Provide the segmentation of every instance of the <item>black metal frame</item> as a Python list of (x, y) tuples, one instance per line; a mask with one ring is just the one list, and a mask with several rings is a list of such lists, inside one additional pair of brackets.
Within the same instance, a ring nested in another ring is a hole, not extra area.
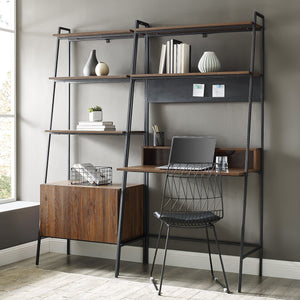
[[(241, 293), (243, 265), (243, 260), (254, 252), (259, 251), (259, 275), (262, 276), (263, 242), (263, 197), (264, 163), (264, 57), (265, 53), (264, 42), (264, 16), (255, 11), (253, 25), (248, 25), (236, 26), (232, 24), (230, 28), (226, 28), (226, 32), (252, 32), (252, 41), (250, 71), (250, 75), (240, 75), (243, 77), (249, 77), (248, 104), (248, 118), (246, 148), (243, 202), (243, 207), (241, 233), (241, 242), (220, 241), (226, 244), (236, 245), (240, 245), (240, 262), (238, 291)], [(148, 86), (154, 81), (175, 80), (167, 78), (150, 78), (139, 76), (136, 78), (133, 76), (136, 72), (138, 41), (141, 36), (145, 41), (145, 74), (149, 74), (149, 41), (150, 37), (156, 37), (160, 36), (202, 34), (204, 37), (208, 34), (225, 33), (220, 26), (211, 26), (199, 29), (197, 26), (186, 29), (178, 29), (155, 30), (147, 31), (139, 28), (140, 24), (146, 28), (150, 27), (148, 23), (136, 20), (136, 29), (127, 34), (118, 34), (98, 36), (76, 37), (72, 38), (58, 37), (57, 42), (54, 77), (57, 77), (58, 58), (59, 54), (60, 40), (67, 39), (69, 44), (68, 53), (68, 74), (70, 77), (70, 72), (71, 42), (91, 40), (106, 40), (107, 43), (112, 39), (133, 38), (133, 50), (131, 72), (128, 78), (122, 78), (108, 79), (113, 82), (126, 81), (130, 80), (130, 86), (128, 103), (127, 122), (126, 132), (119, 135), (125, 135), (124, 167), (128, 167), (130, 144), (131, 128), (135, 81), (142, 80), (145, 82), (144, 138), (144, 146), (149, 145), (149, 106), (150, 102), (164, 103), (173, 101), (153, 101), (149, 92), (152, 89)], [(252, 101), (261, 101), (261, 171), (259, 172), (260, 180), (260, 239), (259, 244), (245, 243), (245, 226), (247, 199), (249, 149), (250, 145)], [(121, 253), (121, 247), (131, 242), (121, 243), (124, 208), (125, 194), (127, 179), (127, 171), (123, 171), (122, 190), (121, 195), (116, 262), (115, 269), (115, 277), (118, 277), (119, 273)], [(149, 180), (149, 174), (145, 172), (144, 179), (144, 216), (143, 257), (143, 263), (148, 263), (149, 234), (148, 232), (149, 198), (148, 188)], [(253, 97), (254, 73), (256, 31), (261, 31), (261, 66), (262, 66), (259, 86), (260, 92), (259, 97)], [(71, 83), (89, 83), (106, 81), (106, 79), (93, 80), (87, 79), (77, 79), (68, 78), (62, 79), (54, 80), (53, 85), (52, 100), (49, 130), (52, 130), (52, 125), (54, 109), (54, 104), (57, 81), (64, 81), (68, 82), (68, 129), (70, 129), (70, 99), (71, 95), (70, 86)], [(51, 137), (53, 133), (49, 132), (45, 176), (44, 182), (47, 182)], [(36, 258), (36, 264), (39, 264), (41, 237), (39, 231)], [(68, 167), (70, 167), (70, 135), (74, 133), (68, 133)], [(69, 28), (58, 27), (58, 35), (63, 31), (71, 32)], [(70, 240), (67, 240), (67, 253), (70, 254)], [(250, 246), (254, 248), (244, 254), (244, 248)], [(225, 102), (221, 99), (216, 99), (210, 102)], [(70, 168), (68, 168), (68, 180), (70, 177)], [(176, 79), (183, 79), (188, 77), (179, 77)], [(232, 76), (233, 79), (241, 76)], [(259, 17), (261, 24), (257, 23)]]
[[(49, 130), (52, 130), (53, 119), (54, 109), (56, 90), (56, 80), (53, 83), (52, 95), (52, 99), (50, 119)], [(48, 135), (48, 141), (47, 152), (46, 165), (45, 172), (44, 183), (47, 183), (48, 171), (50, 151), (51, 139), (51, 132)], [(55, 61), (54, 77), (57, 77), (58, 63), (60, 44), (60, 39), (58, 39), (57, 42)], [(40, 232), (40, 228), (38, 234), (38, 239), (36, 257), (36, 265), (39, 265), (40, 249), (42, 235), (41, 237)], [(70, 129), (70, 96), (71, 98), (70, 89), (70, 82), (68, 85), (68, 129)], [(71, 45), (69, 41), (68, 46), (68, 74), (70, 77), (71, 69), (71, 63), (70, 65), (71, 57)], [(71, 34), (71, 29), (63, 27), (58, 27), (58, 34), (61, 34), (62, 31), (66, 31)], [(70, 136), (68, 136), (68, 166), (70, 166)], [(68, 238), (67, 243), (67, 254), (70, 255), (70, 241)], [(68, 179), (70, 179), (70, 168), (68, 168)]]
[[(239, 281), (238, 284), (238, 291), (241, 292), (242, 284), (243, 260), (255, 252), (259, 251), (259, 276), (262, 276), (263, 248), (263, 187), (264, 165), (264, 82), (264, 57), (265, 53), (264, 44), (264, 30), (265, 26), (264, 21), (264, 16), (258, 12), (254, 12), (254, 20), (250, 28), (233, 28), (232, 32), (236, 32), (247, 31), (252, 33), (252, 41), (250, 63), (250, 72), (248, 76), (249, 80), (248, 91), (248, 116), (246, 136), (246, 145), (245, 166), (244, 181), (243, 204), (241, 231), (241, 238), (240, 243), (227, 241), (223, 241), (224, 244), (240, 245)], [(249, 154), (251, 130), (252, 102), (255, 101), (261, 101), (261, 171), (259, 172), (260, 182), (260, 197), (259, 201), (260, 223), (260, 240), (258, 244), (245, 243), (245, 227), (247, 202), (248, 180), (249, 169), (248, 171)], [(253, 99), (254, 79), (255, 48), (256, 42), (256, 31), (261, 31), (261, 64), (262, 68), (261, 72), (259, 90), (260, 88), (260, 95), (259, 99)], [(149, 133), (149, 102), (155, 102), (153, 101), (149, 101), (148, 92), (148, 80), (158, 80), (160, 81), (169, 78), (151, 78), (140, 76), (136, 78), (131, 78), (131, 81), (138, 80), (144, 80), (146, 93), (145, 128), (146, 136), (144, 141), (147, 141), (147, 136)], [(165, 32), (152, 30), (151, 33), (146, 30), (145, 31), (139, 30), (138, 33), (144, 35), (147, 42), (151, 36), (152, 37), (172, 35), (172, 30), (166, 30)], [(116, 262), (115, 276), (119, 276), (120, 254), (120, 248), (118, 245), (118, 252)], [(179, 34), (201, 34), (199, 31), (195, 32), (181, 30), (183, 31)], [(145, 195), (147, 207), (148, 209), (148, 188), (146, 184), (146, 195)], [(244, 248), (247, 246), (253, 247), (248, 252), (244, 253)], [(213, 33), (223, 33), (223, 30), (217, 30), (210, 32)], [(149, 48), (146, 47), (145, 52), (147, 58), (149, 54)], [(168, 100), (160, 101), (158, 100), (157, 103), (173, 102)], [(204, 30), (202, 34), (209, 34), (211, 33)], [(257, 20), (259, 17), (262, 24), (258, 24)], [(224, 102), (216, 100), (211, 102)], [(118, 227), (120, 231), (122, 226)], [(176, 35), (178, 35), (178, 31), (176, 31)], [(145, 142), (145, 146), (149, 144)], [(123, 177), (126, 181), (127, 177)], [(144, 253), (145, 251), (145, 244), (144, 246)], [(128, 174), (125, 170), (124, 173)], [(147, 178), (146, 183), (149, 179)]]

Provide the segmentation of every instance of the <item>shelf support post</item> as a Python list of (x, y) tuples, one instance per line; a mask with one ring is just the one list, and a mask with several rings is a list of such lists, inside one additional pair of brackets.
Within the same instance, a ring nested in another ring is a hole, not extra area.
[[(144, 230), (143, 235), (144, 233), (143, 250), (143, 263), (148, 265), (149, 255), (149, 187), (148, 189), (149, 183), (149, 173), (144, 173), (144, 187), (143, 210), (143, 221), (144, 225), (143, 226)], [(149, 146), (149, 109), (148, 96), (147, 98), (148, 92), (148, 82), (146, 79), (145, 83), (144, 96), (145, 101), (144, 106), (144, 129), (145, 133), (144, 138), (144, 146)], [(149, 37), (146, 33), (145, 38), (145, 64), (144, 68), (145, 70), (145, 74), (149, 74)]]
[[(124, 205), (126, 195), (127, 175), (127, 171), (124, 171), (123, 174), (121, 194), (119, 213), (118, 233), (117, 244), (117, 248), (115, 270), (115, 277), (119, 277), (119, 272), (121, 252), (122, 230), (123, 225)], [(125, 144), (124, 167), (128, 166), (131, 132), (132, 118), (133, 102), (134, 94), (135, 80), (130, 76), (130, 87), (128, 104), (127, 119), (127, 126), (125, 140)], [(138, 46), (138, 34), (135, 30), (134, 34), (133, 45), (133, 53), (132, 60), (131, 75), (136, 73), (137, 52)], [(140, 24), (146, 26), (147, 23), (137, 20), (136, 21), (136, 28), (138, 28)]]
[[(243, 263), (244, 255), (245, 230), (246, 209), (247, 203), (247, 196), (248, 180), (249, 158), (250, 137), (251, 129), (251, 123), (253, 92), (253, 77), (254, 73), (255, 53), (256, 29), (256, 23), (255, 21), (252, 26), (252, 43), (251, 50), (250, 73), (249, 81), (248, 104), (248, 115), (247, 134), (246, 132), (247, 139), (246, 143), (245, 164), (244, 186), (243, 201), (242, 221), (241, 230), (241, 239), (240, 254), (239, 273), (238, 288), (238, 292), (241, 292), (242, 282)], [(256, 16), (254, 20), (256, 21)]]
[(265, 62), (265, 51), (264, 36), (264, 32), (265, 24), (263, 15), (256, 12), (256, 16), (260, 17), (262, 23), (261, 40), (261, 86), (260, 90), (261, 110), (261, 161), (260, 184), (260, 204), (259, 208), (260, 214), (260, 241), (259, 262), (259, 276), (262, 277), (263, 259), (263, 232), (264, 210), (264, 84)]
[[(53, 82), (52, 97), (51, 112), (50, 117), (50, 121), (49, 130), (52, 130), (53, 119), (56, 90), (56, 81)], [(45, 172), (44, 183), (47, 183), (48, 169), (50, 152), (51, 138), (51, 133), (49, 133), (48, 136), (47, 154), (46, 159), (46, 165)], [(55, 60), (54, 77), (58, 76), (57, 75), (58, 63), (60, 44), (60, 39), (57, 39), (57, 43), (56, 50)], [(40, 249), (42, 235), (41, 237), (40, 233), (40, 229), (39, 229), (37, 242), (36, 261), (36, 265), (40, 264), (39, 263)], [(70, 33), (72, 31), (68, 28), (60, 27), (58, 29), (58, 34), (62, 33), (60, 32), (62, 31), (66, 31)], [(70, 47), (69, 50), (69, 70), (68, 70), (70, 73)], [(70, 98), (70, 93), (69, 96)]]

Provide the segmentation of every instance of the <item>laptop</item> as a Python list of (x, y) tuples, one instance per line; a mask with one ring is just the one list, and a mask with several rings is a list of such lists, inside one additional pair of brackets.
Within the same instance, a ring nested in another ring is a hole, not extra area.
[(214, 159), (214, 155), (216, 143), (216, 137), (207, 137), (199, 136), (201, 137), (179, 136), (174, 136), (172, 139), (171, 148), (170, 152), (168, 165), (161, 166), (157, 167), (164, 170), (169, 168), (171, 165), (172, 169), (176, 169), (180, 170), (186, 168), (186, 164), (193, 164), (193, 168), (197, 170), (203, 170), (207, 169), (211, 167)]

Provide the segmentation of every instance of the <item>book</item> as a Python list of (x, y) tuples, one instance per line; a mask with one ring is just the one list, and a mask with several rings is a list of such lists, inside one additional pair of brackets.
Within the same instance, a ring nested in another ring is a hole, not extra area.
[(178, 44), (176, 45), (177, 47), (177, 64), (176, 73), (181, 73), (181, 58), (182, 44)]
[(189, 44), (183, 43), (181, 47), (181, 64), (180, 73), (189, 73), (190, 71), (190, 46)]
[(169, 74), (170, 72), (170, 41), (167, 41), (166, 44), (166, 73)]
[(175, 44), (179, 44), (183, 42), (180, 41), (175, 39), (171, 39), (170, 41), (169, 54), (169, 68), (170, 66), (169, 71), (169, 73), (174, 73), (174, 46)]
[(166, 44), (162, 44), (161, 51), (160, 61), (159, 65), (159, 69), (158, 73), (161, 74), (163, 74), (165, 72), (166, 62)]
[[(115, 125), (105, 125), (89, 124), (91, 125), (85, 124), (78, 124), (76, 128), (78, 130), (96, 130), (103, 131), (101, 130), (110, 131), (116, 130)], [(90, 122), (93, 123), (95, 122)]]
[(78, 124), (81, 125), (101, 125), (99, 126), (106, 125), (113, 125), (113, 122), (111, 121), (79, 121)]
[(177, 46), (181, 44), (174, 44), (173, 49), (173, 73), (177, 73), (177, 54), (178, 56), (177, 51), (178, 47)]
[(87, 131), (116, 131), (116, 130), (115, 126), (114, 128), (104, 128), (90, 127), (92, 128), (84, 127), (79, 127), (77, 126), (76, 130)]

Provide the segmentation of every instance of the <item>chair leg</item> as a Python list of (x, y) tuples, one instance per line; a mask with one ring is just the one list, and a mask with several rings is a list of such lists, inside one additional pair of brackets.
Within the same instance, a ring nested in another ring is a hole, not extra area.
[(163, 280), (165, 265), (167, 250), (169, 236), (170, 228), (168, 224), (167, 226), (167, 234), (165, 244), (165, 249), (163, 263), (161, 273), (160, 285), (158, 295), (161, 295), (161, 292)]
[(155, 263), (158, 250), (160, 240), (161, 236), (161, 234), (163, 226), (163, 222), (161, 222), (160, 228), (157, 240), (155, 252), (154, 254), (153, 261), (150, 273), (150, 279), (154, 285), (156, 290), (158, 290), (156, 283), (153, 277), (153, 272)]
[(209, 257), (210, 266), (212, 278), (215, 279), (215, 275), (214, 274), (212, 261), (211, 254), (210, 242), (209, 238), (208, 229), (209, 228), (205, 227), (207, 240), (208, 249)]
[(220, 261), (222, 269), (224, 279), (225, 283), (225, 286), (220, 283), (216, 277), (215, 280), (223, 287), (225, 292), (230, 293), (229, 287), (228, 284), (226, 275), (222, 258), (221, 253), (220, 247), (219, 244), (217, 237), (216, 230), (214, 225), (212, 225), (213, 231), (214, 231), (215, 241), (217, 248)]

